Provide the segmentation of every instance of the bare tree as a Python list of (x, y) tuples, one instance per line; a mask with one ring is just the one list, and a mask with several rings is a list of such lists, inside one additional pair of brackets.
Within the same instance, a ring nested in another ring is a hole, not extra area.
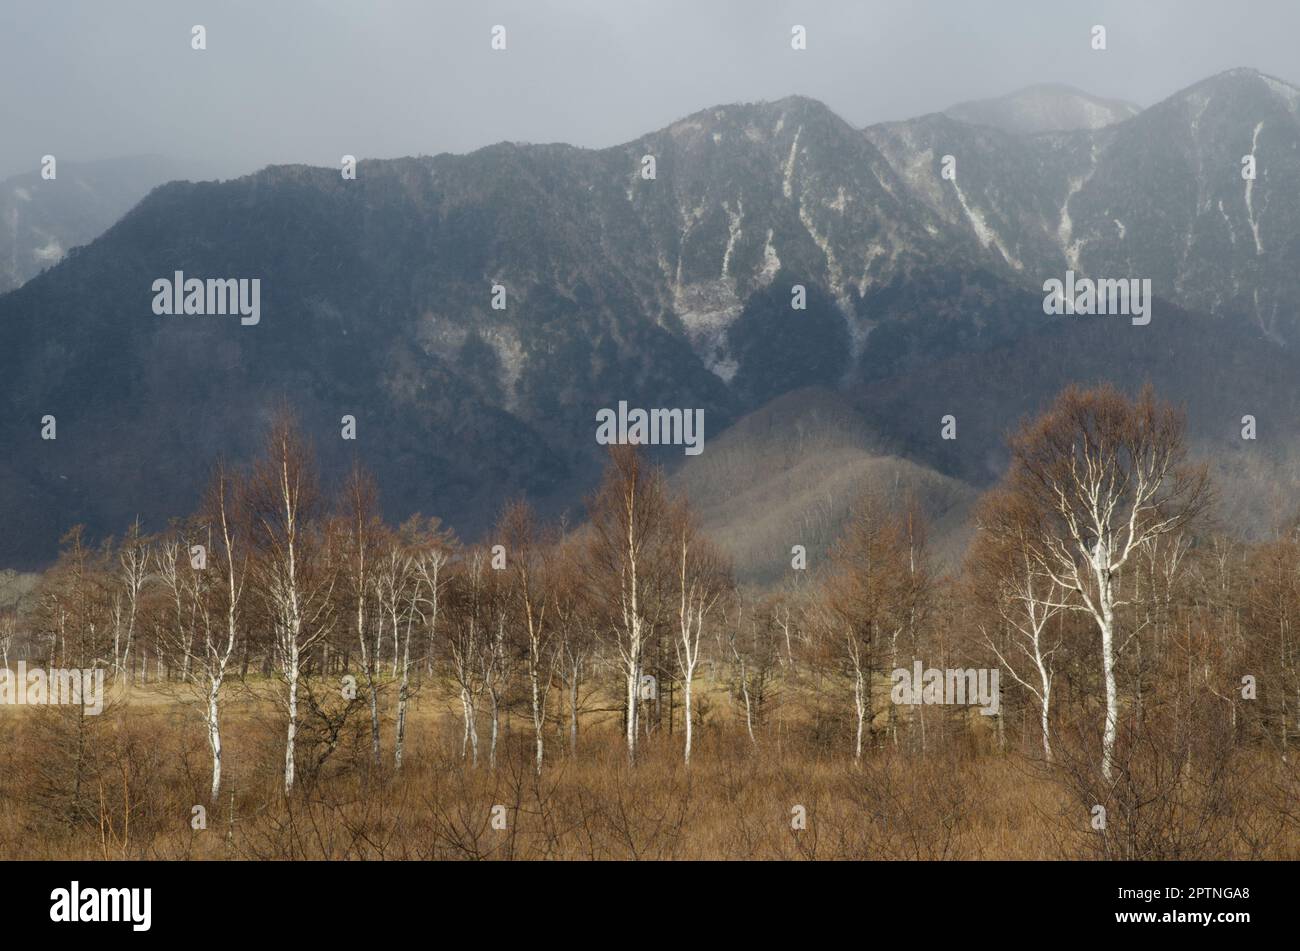
[(243, 536), (245, 521), (240, 510), (239, 487), (223, 464), (218, 464), (204, 503), (203, 516), (209, 521), (218, 544), (212, 552), (207, 570), (217, 569), (222, 574), (221, 583), (211, 589), (220, 615), (221, 625), (205, 624), (200, 665), (206, 688), (205, 722), (212, 761), (211, 802), (216, 805), (220, 793), (222, 774), (222, 744), (220, 728), (220, 695), (228, 667), (240, 636), (241, 606), (247, 575), (248, 554), (245, 549), (246, 540)]
[(571, 755), (576, 756), (579, 731), (579, 712), (582, 705), (582, 687), (589, 663), (597, 644), (595, 615), (588, 602), (582, 580), (583, 564), (585, 551), (576, 539), (568, 538), (558, 543), (554, 552), (555, 568), (551, 576), (550, 597), (558, 645), (557, 674), (567, 695), (569, 746)]
[(656, 633), (662, 611), (661, 597), (666, 564), (670, 564), (665, 523), (669, 507), (660, 470), (647, 467), (634, 446), (613, 447), (602, 484), (589, 505), (592, 533), (590, 560), (593, 572), (593, 593), (604, 602), (606, 621), (619, 654), (625, 679), (626, 743), (629, 762), (636, 762), (640, 684), (647, 646)]
[(7, 608), (0, 612), (0, 662), (7, 669), (9, 661), (9, 652), (14, 642), (17, 631), (17, 607)]
[(1015, 648), (1035, 670), (1035, 683), (1021, 675), (1024, 665), (1011, 662), (984, 624), (980, 625), (985, 642), (1016, 681), (1033, 694), (1039, 706), (1040, 732), (1046, 762), (1053, 762), (1050, 716), (1055, 655), (1061, 644), (1059, 636), (1051, 643), (1045, 633), (1048, 623), (1066, 609), (1064, 588), (1032, 557), (1032, 540), (1041, 536), (1041, 526), (1036, 524), (1035, 514), (1006, 493), (994, 492), (984, 500), (977, 515), (978, 535), (969, 564), (972, 601), (989, 605), (998, 625), (1012, 631)]
[(298, 697), (304, 659), (312, 647), (328, 634), (332, 624), (331, 609), (334, 575), (325, 546), (330, 542), (318, 524), (320, 498), (310, 453), (292, 420), (283, 413), (273, 423), (261, 456), (255, 464), (247, 492), (256, 545), (256, 587), (270, 615), (275, 655), (286, 690), (284, 701), (287, 718), (283, 789), (287, 795), (292, 789), (295, 777), (295, 743), (298, 724)]
[(1006, 486), (1033, 512), (1042, 532), (1029, 549), (1037, 568), (1073, 597), (1068, 607), (1090, 614), (1099, 630), (1106, 709), (1102, 742), (1101, 771), (1107, 782), (1112, 776), (1119, 715), (1116, 657), (1125, 644), (1118, 642), (1117, 610), (1127, 603), (1118, 590), (1119, 576), (1135, 552), (1158, 537), (1182, 529), (1208, 505), (1210, 491), (1205, 468), (1187, 465), (1182, 414), (1158, 401), (1148, 386), (1134, 402), (1109, 385), (1089, 390), (1067, 388), (1044, 415), (1023, 425), (1010, 441), (1012, 460)]
[(477, 766), (479, 753), (478, 702), (484, 688), (482, 654), (489, 648), (490, 626), (488, 555), (479, 547), (467, 555), (454, 584), (451, 615), (446, 643), (451, 662), (450, 666), (460, 700), (463, 720), (462, 757), (470, 756), (472, 766)]
[[(489, 725), (490, 729), (488, 754), (490, 768), (496, 769), (501, 716), (505, 699), (510, 686), (515, 660), (509, 649), (507, 634), (507, 620), (502, 586), (494, 576), (493, 581), (485, 587), (487, 616), (484, 631), (486, 635), (485, 649), (480, 652), (481, 681), (489, 699)], [(492, 568), (493, 577), (497, 570)]]
[(166, 651), (173, 669), (178, 659), (182, 673), (181, 683), (188, 683), (195, 642), (201, 628), (212, 621), (206, 613), (210, 606), (204, 586), (206, 577), (191, 566), (191, 545), (201, 543), (205, 550), (210, 548), (210, 531), (199, 529), (193, 524), (174, 523), (171, 530), (155, 551), (155, 564), (167, 598), (167, 620), (159, 620), (157, 642), (159, 659)]
[[(360, 652), (362, 673), (365, 678), (370, 708), (372, 763), (379, 765), (381, 743), (378, 698), (377, 669), (379, 644), (370, 645), (370, 636), (381, 629), (384, 617), (381, 593), (385, 586), (395, 587), (398, 555), (395, 545), (384, 538), (384, 530), (378, 514), (377, 491), (372, 477), (358, 466), (354, 466), (344, 484), (342, 505), (346, 539), (344, 556), (347, 569), (343, 579), (343, 593), (347, 599)], [(374, 617), (377, 609), (379, 616), (377, 624)]]
[(890, 514), (876, 497), (869, 494), (862, 496), (852, 510), (845, 534), (833, 549), (826, 593), (829, 622), (839, 631), (852, 682), (855, 725), (854, 759), (861, 759), (867, 725), (874, 712), (872, 686), (880, 652), (886, 645), (890, 658), (895, 658), (898, 635), (916, 623), (929, 587), (928, 575), (922, 571), (917, 539), (924, 536), (916, 522), (919, 516), (909, 510), (902, 518)]
[(403, 756), (407, 711), (410, 695), (411, 656), (410, 651), (411, 627), (415, 617), (419, 617), (426, 631), (428, 641), (432, 644), (436, 638), (437, 633), (442, 590), (446, 583), (442, 572), (449, 559), (449, 552), (445, 538), (436, 532), (436, 520), (432, 521), (430, 539), (422, 539), (411, 558), (413, 578), (411, 588), (406, 636), (403, 643), (403, 656), (399, 689), (395, 745), (395, 768), (400, 770)]
[(1251, 582), (1248, 595), (1248, 621), (1254, 634), (1251, 652), (1262, 683), (1258, 702), (1274, 736), (1283, 763), (1289, 763), (1291, 739), (1294, 732), (1295, 712), (1300, 701), (1300, 634), (1296, 633), (1300, 612), (1300, 530), (1291, 525), (1277, 537), (1259, 546), (1251, 558)]
[(531, 718), (535, 743), (535, 771), (541, 773), (544, 757), (544, 734), (546, 705), (550, 692), (555, 661), (553, 616), (548, 616), (549, 600), (547, 594), (551, 572), (547, 564), (553, 542), (543, 536), (531, 508), (526, 502), (516, 501), (507, 506), (498, 525), (498, 537), (505, 546), (507, 561), (507, 604), (513, 623), (518, 625), (524, 641), (523, 645), (529, 686)]
[(130, 652), (135, 631), (141, 591), (149, 574), (150, 548), (148, 542), (143, 539), (138, 518), (130, 528), (120, 548), (118, 558), (121, 570), (119, 594), (115, 595), (113, 670), (115, 680), (126, 671), (126, 660)]
[(672, 530), (677, 569), (678, 606), (675, 651), (682, 678), (685, 726), (684, 763), (689, 766), (691, 758), (694, 720), (692, 699), (694, 678), (699, 661), (702, 636), (705, 620), (729, 585), (720, 555), (699, 535), (688, 505), (685, 500), (673, 508)]

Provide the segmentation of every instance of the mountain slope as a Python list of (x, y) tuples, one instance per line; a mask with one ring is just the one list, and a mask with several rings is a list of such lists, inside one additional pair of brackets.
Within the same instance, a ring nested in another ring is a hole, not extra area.
[(703, 530), (732, 555), (738, 579), (764, 585), (790, 577), (793, 545), (804, 545), (811, 569), (829, 552), (851, 507), (865, 491), (892, 502), (913, 498), (930, 523), (929, 546), (940, 567), (955, 568), (969, 536), (968, 516), (978, 492), (925, 466), (891, 454), (842, 394), (816, 387), (787, 393), (738, 421), (711, 445), (708, 452), (687, 461), (673, 476), (673, 485), (685, 490), (702, 519)]

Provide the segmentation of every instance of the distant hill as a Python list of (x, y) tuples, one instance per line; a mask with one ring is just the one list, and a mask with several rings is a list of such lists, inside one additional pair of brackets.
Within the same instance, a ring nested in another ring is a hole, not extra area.
[(743, 418), (711, 443), (705, 453), (689, 460), (673, 475), (673, 485), (685, 490), (702, 517), (703, 529), (732, 555), (739, 579), (765, 585), (789, 575), (792, 545), (804, 545), (812, 569), (835, 540), (851, 505), (865, 492), (874, 492), (890, 504), (913, 498), (930, 523), (930, 549), (942, 567), (955, 567), (968, 538), (968, 514), (978, 493), (969, 486), (888, 452), (883, 443), (840, 392), (810, 387), (784, 395)]

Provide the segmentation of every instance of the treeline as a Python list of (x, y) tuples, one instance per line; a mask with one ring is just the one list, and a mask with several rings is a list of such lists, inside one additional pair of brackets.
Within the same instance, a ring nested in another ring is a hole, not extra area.
[[(244, 472), (219, 465), (196, 513), (152, 538), (135, 526), (122, 538), (91, 548), (78, 527), (67, 533), (59, 561), (42, 577), (30, 615), (7, 621), (14, 653), (56, 667), (106, 666), (116, 683), (165, 681), (191, 685), (201, 694), (201, 716), (212, 756), (212, 799), (220, 793), (222, 760), (221, 704), (228, 682), (261, 675), (278, 679), (284, 719), (284, 791), (294, 788), (304, 711), (327, 721), (367, 710), (373, 763), (382, 760), (380, 691), (394, 689), (397, 703), (390, 753), (395, 768), (402, 764), (409, 704), (421, 682), (450, 686), (463, 721), (463, 752), (470, 762), (495, 765), (503, 712), (522, 706), (535, 734), (536, 769), (545, 762), (547, 725), (564, 711), (571, 747), (576, 746), (581, 711), (595, 672), (618, 671), (628, 759), (635, 760), (648, 705), (656, 718), (671, 718), (681, 702), (687, 760), (691, 751), (693, 682), (716, 609), (735, 592), (728, 566), (697, 530), (687, 501), (670, 495), (661, 472), (648, 466), (633, 448), (617, 447), (580, 531), (541, 523), (523, 500), (507, 504), (489, 541), (465, 546), (434, 517), (413, 516), (397, 527), (383, 522), (372, 477), (356, 466), (333, 497), (323, 491), (312, 455), (289, 415), (274, 421), (258, 459)], [(332, 715), (325, 702), (332, 693), (347, 702)], [(668, 710), (659, 698), (659, 683), (668, 685)]]
[[(1258, 756), (1289, 768), (1300, 709), (1300, 654), (1291, 626), (1300, 613), (1300, 532), (1292, 529), (1265, 543), (1249, 544), (1214, 524), (1212, 487), (1203, 468), (1187, 460), (1181, 415), (1147, 390), (1134, 400), (1107, 388), (1068, 390), (1011, 438), (1011, 468), (978, 508), (976, 534), (961, 573), (940, 578), (927, 554), (925, 519), (910, 501), (864, 494), (836, 546), (804, 568), (795, 556), (787, 584), (761, 592), (737, 587), (724, 555), (702, 536), (689, 504), (634, 447), (617, 447), (578, 527), (542, 522), (522, 500), (508, 504), (482, 544), (463, 544), (434, 517), (414, 516), (396, 527), (383, 522), (374, 481), (359, 467), (329, 494), (291, 417), (272, 424), (259, 457), (246, 470), (217, 466), (197, 512), (154, 537), (139, 531), (92, 548), (78, 528), (68, 533), (60, 560), (43, 577), (30, 610), (0, 622), (5, 655), (59, 667), (105, 666), (118, 684), (160, 680), (192, 692), (211, 755), (211, 798), (222, 785), (222, 705), (233, 683), (273, 683), (282, 719), (284, 793), (292, 792), (304, 764), (316, 770), (357, 722), (368, 739), (365, 768), (402, 769), (412, 700), (420, 690), (449, 701), (459, 717), (459, 751), (466, 765), (496, 767), (504, 717), (517, 714), (527, 725), (532, 767), (579, 754), (579, 731), (601, 713), (620, 719), (619, 741), (633, 765), (648, 739), (669, 738), (688, 767), (701, 732), (724, 729), (702, 682), (726, 693), (737, 732), (751, 748), (860, 763), (878, 749), (912, 757), (1017, 750), (1060, 783), (1087, 817), (1101, 807), (1130, 824), (1129, 850), (1143, 836), (1240, 799)], [(936, 669), (998, 668), (1003, 688), (996, 716), (981, 716), (973, 706), (900, 705), (889, 673), (917, 662)]]

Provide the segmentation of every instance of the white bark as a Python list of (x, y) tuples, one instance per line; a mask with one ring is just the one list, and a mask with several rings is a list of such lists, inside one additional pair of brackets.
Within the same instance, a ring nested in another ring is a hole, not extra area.
[(490, 736), (489, 759), (489, 768), (496, 769), (496, 757), (499, 728), (499, 699), (497, 689), (493, 686), (489, 689), (490, 709)]
[(283, 779), (283, 789), (286, 796), (290, 793), (295, 781), (295, 749), (297, 726), (297, 697), (299, 673), (298, 650), (295, 642), (291, 648), (292, 654), (290, 659), (286, 664), (284, 671), (288, 686), (287, 709), (288, 716)]
[(1099, 625), (1101, 634), (1102, 658), (1105, 692), (1106, 711), (1103, 735), (1102, 758), (1102, 773), (1105, 780), (1110, 781), (1113, 775), (1114, 753), (1117, 736), (1118, 712), (1118, 698), (1115, 669), (1113, 593), (1108, 565), (1102, 559), (1101, 546), (1098, 542), (1095, 566), (1098, 579)]
[(410, 670), (410, 630), (411, 624), (408, 622), (403, 645), (403, 653), (399, 691), (397, 719), (395, 737), (395, 765), (396, 769), (401, 769), (405, 734), (406, 719), (409, 696)]
[(207, 675), (209, 700), (208, 707), (208, 737), (213, 760), (212, 772), (211, 799), (213, 806), (217, 804), (220, 791), (222, 767), (222, 751), (219, 709), (220, 694), (229, 662), (235, 651), (238, 635), (239, 606), (243, 589), (242, 579), (237, 577), (234, 535), (228, 519), (224, 474), (218, 488), (218, 512), (226, 573), (226, 618), (224, 643), (218, 638), (209, 637), (205, 645), (204, 657)]
[(462, 759), (466, 753), (466, 745), (468, 744), (472, 751), (472, 767), (478, 767), (478, 738), (475, 705), (471, 692), (466, 688), (462, 688), (460, 693), (464, 723), (464, 729), (462, 745)]
[(1078, 599), (1058, 606), (1086, 613), (1093, 618), (1100, 636), (1102, 673), (1105, 692), (1105, 716), (1102, 739), (1101, 772), (1106, 781), (1113, 779), (1119, 715), (1116, 662), (1128, 641), (1120, 642), (1116, 609), (1123, 605), (1115, 586), (1132, 553), (1179, 529), (1200, 508), (1205, 486), (1194, 477), (1180, 483), (1175, 470), (1181, 456), (1177, 437), (1139, 425), (1135, 435), (1123, 435), (1108, 443), (1106, 435), (1079, 443), (1055, 469), (1033, 461), (1027, 483), (1050, 510), (1058, 524), (1031, 545), (1036, 568)]
[(1034, 695), (1040, 708), (1040, 729), (1045, 761), (1050, 764), (1054, 758), (1051, 742), (1050, 710), (1054, 668), (1052, 661), (1060, 642), (1047, 647), (1045, 633), (1048, 622), (1064, 610), (1064, 592), (1054, 580), (1040, 572), (1029, 554), (1030, 549), (1024, 531), (1019, 529), (1012, 540), (1015, 546), (1009, 568), (1013, 575), (1000, 579), (1001, 590), (998, 599), (999, 614), (1015, 634), (1015, 643), (1019, 650), (1034, 666), (1037, 683), (1031, 683), (1022, 676), (989, 635), (985, 631), (985, 640), (1014, 679)]
[[(677, 637), (675, 647), (679, 668), (682, 674), (685, 723), (684, 764), (690, 766), (693, 743), (693, 681), (699, 661), (704, 620), (718, 598), (718, 589), (714, 579), (698, 571), (698, 565), (692, 563), (691, 552), (692, 532), (684, 512), (678, 535), (678, 587), (679, 597)], [(752, 726), (748, 714), (748, 695), (746, 686), (747, 721), (752, 739)]]
[[(401, 670), (395, 743), (395, 767), (400, 770), (402, 763), (407, 713), (409, 701), (411, 664), (410, 655), (410, 640), (415, 619), (418, 615), (427, 625), (431, 642), (436, 633), (439, 604), (440, 582), (439, 576), (446, 557), (440, 552), (437, 551), (417, 557), (414, 562), (415, 571), (410, 591)], [(422, 603), (428, 605), (430, 613), (426, 616), (421, 607)], [(424, 587), (428, 589), (427, 597), (422, 595)]]
[(210, 685), (207, 713), (208, 739), (212, 756), (212, 775), (210, 797), (212, 802), (216, 804), (220, 793), (222, 762), (222, 750), (219, 723), (219, 696), (220, 684), (216, 680)]
[(291, 458), (291, 447), (286, 439), (276, 442), (274, 515), (265, 512), (263, 523), (272, 554), (267, 570), (266, 593), (273, 618), (273, 631), (281, 675), (287, 688), (285, 707), (287, 719), (283, 791), (287, 795), (291, 792), (296, 778), (296, 738), (298, 722), (298, 694), (302, 672), (302, 660), (328, 630), (333, 575), (330, 571), (319, 577), (305, 577), (304, 546), (306, 537), (302, 523), (301, 473), (298, 460)]
[(745, 711), (747, 732), (752, 746), (756, 746), (757, 743), (753, 727), (752, 707), (748, 685), (748, 679), (746, 671), (746, 664), (742, 657), (741, 664), (741, 684)]
[(866, 700), (864, 686), (864, 680), (861, 668), (855, 665), (854, 672), (854, 702), (856, 721), (854, 759), (860, 761), (863, 747), (866, 706)]

